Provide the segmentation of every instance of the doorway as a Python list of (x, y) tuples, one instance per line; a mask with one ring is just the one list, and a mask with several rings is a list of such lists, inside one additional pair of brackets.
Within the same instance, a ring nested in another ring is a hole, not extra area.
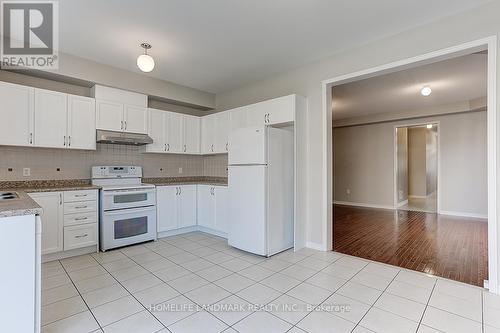
[(419, 211), (429, 213), (438, 213), (438, 191), (439, 173), (438, 169), (439, 161), (439, 136), (438, 132), (439, 128), (439, 123), (427, 123), (425, 124), (406, 126), (399, 126), (395, 128), (395, 191), (394, 195), (395, 201), (395, 206), (398, 210), (415, 211)]

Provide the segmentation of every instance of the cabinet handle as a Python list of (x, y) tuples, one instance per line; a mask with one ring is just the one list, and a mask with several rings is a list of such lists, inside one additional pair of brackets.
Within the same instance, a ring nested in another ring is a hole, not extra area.
[(59, 196), (59, 205), (62, 205), (62, 193), (60, 193)]
[(85, 197), (88, 195), (86, 194), (77, 194), (73, 196), (77, 197)]
[(125, 122), (121, 121), (121, 130), (125, 129), (124, 128), (124, 123)]
[(75, 209), (83, 209), (88, 208), (88, 206), (75, 206)]
[(124, 128), (126, 131), (127, 127), (127, 121), (124, 121)]
[(71, 146), (71, 136), (68, 136), (68, 146)]
[(76, 235), (75, 238), (83, 238), (88, 236), (88, 234), (85, 234), (81, 235)]
[(176, 187), (176, 195), (180, 194), (179, 193), (179, 187)]
[(171, 145), (167, 144), (167, 151), (170, 151), (170, 146)]
[(66, 146), (66, 136), (64, 136), (64, 140), (63, 145)]
[(211, 151), (214, 152), (214, 146), (212, 143), (211, 147)]
[(33, 142), (33, 133), (30, 133), (29, 142), (29, 144), (32, 144)]
[(184, 147), (183, 151), (186, 152), (186, 145), (184, 145)]
[(183, 194), (182, 193), (182, 187), (179, 187), (179, 195)]
[(89, 218), (87, 217), (77, 217), (79, 218), (75, 218), (75, 221), (87, 220)]
[(228, 142), (226, 142), (225, 148), (226, 146), (226, 151), (228, 151)]

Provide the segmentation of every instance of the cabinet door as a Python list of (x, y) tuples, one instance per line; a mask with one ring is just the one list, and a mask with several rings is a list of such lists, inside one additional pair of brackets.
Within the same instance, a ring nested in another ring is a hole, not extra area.
[(33, 144), (33, 123), (34, 101), (34, 88), (2, 82), (0, 82), (0, 120), (0, 145), (27, 146)]
[(147, 134), (147, 108), (140, 107), (136, 106), (126, 105), (124, 107), (124, 131), (131, 133), (140, 133)]
[(246, 111), (246, 107), (239, 107), (241, 108), (234, 109), (230, 111), (229, 112), (229, 120), (230, 118), (229, 132), (236, 129), (247, 127)]
[(227, 195), (228, 191), (228, 186), (216, 186), (214, 191), (215, 195), (215, 229), (224, 233), (228, 233), (228, 199)]
[(43, 213), (41, 214), (42, 232), (41, 238), (42, 238), (41, 246), (42, 250), (42, 254), (46, 254), (61, 251), (63, 250), (63, 209), (62, 192), (42, 192), (40, 193), (33, 193), (29, 195), (43, 208)]
[(216, 114), (215, 115), (215, 152), (220, 153), (228, 153), (228, 146), (229, 124), (229, 112), (221, 112)]
[(167, 152), (175, 153), (179, 153), (183, 152), (183, 148), (182, 144), (183, 138), (183, 115), (178, 113), (168, 112), (167, 115), (167, 141), (166, 139), (167, 147)]
[(53, 91), (39, 89), (35, 89), (35, 101), (34, 124), (34, 144), (37, 146), (44, 147), (63, 148), (67, 146), (67, 94)]
[(148, 135), (153, 139), (153, 143), (146, 146), (146, 151), (151, 152), (166, 152), (166, 144), (165, 137), (166, 133), (165, 122), (165, 118), (166, 112), (161, 110), (149, 109), (148, 123)]
[(262, 105), (264, 110), (267, 115), (266, 124), (272, 125), (289, 123), (294, 121), (295, 99), (295, 95), (290, 95), (282, 97), (263, 102)]
[(209, 154), (215, 152), (215, 115), (208, 115), (201, 118), (201, 150), (202, 154)]
[(116, 131), (122, 131), (124, 126), (123, 120), (123, 115), (124, 109), (123, 104), (116, 102), (104, 100), (96, 100), (96, 126), (98, 129)]
[(262, 104), (266, 102), (262, 102), (250, 105), (249, 105), (245, 107), (246, 111), (247, 121), (247, 125), (248, 127), (255, 126), (265, 126), (266, 124), (266, 117), (267, 109)]
[(198, 185), (197, 198), (198, 221), (198, 225), (206, 227), (211, 229), (215, 229), (215, 215), (214, 192), (214, 187), (207, 185)]
[(67, 124), (68, 132), (68, 142), (67, 147), (73, 149), (85, 149), (96, 150), (96, 136), (95, 99), (86, 97), (72, 95), (68, 95), (68, 126)]
[(179, 228), (178, 227), (178, 186), (160, 186), (156, 188), (157, 212), (157, 232), (163, 232)]
[(183, 130), (183, 152), (190, 154), (200, 154), (200, 123), (201, 121), (199, 117), (193, 116), (184, 116), (183, 125), (184, 129)]
[(197, 224), (197, 185), (186, 185), (182, 186), (179, 186), (180, 209), (179, 210), (179, 223), (180, 227), (186, 227), (193, 226)]

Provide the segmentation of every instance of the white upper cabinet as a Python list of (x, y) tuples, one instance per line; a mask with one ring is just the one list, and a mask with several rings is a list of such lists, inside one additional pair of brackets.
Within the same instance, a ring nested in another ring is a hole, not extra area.
[(220, 112), (215, 114), (215, 152), (220, 153), (228, 153), (228, 141), (230, 121), (229, 112)]
[(265, 123), (269, 125), (282, 124), (293, 122), (295, 117), (295, 105), (296, 95), (290, 95), (270, 100), (260, 103), (265, 113)]
[(147, 108), (139, 107), (140, 106), (124, 105), (124, 122), (123, 131), (131, 133), (147, 133), (147, 121), (148, 113)]
[(124, 111), (124, 105), (120, 103), (106, 100), (96, 100), (96, 125), (97, 129), (116, 131), (122, 131), (124, 128), (124, 121), (123, 117)]
[(166, 152), (166, 112), (161, 110), (149, 109), (148, 112), (148, 135), (153, 139), (153, 143), (146, 145), (146, 152)]
[(39, 89), (35, 89), (35, 101), (34, 124), (34, 141), (36, 145), (42, 147), (63, 148), (68, 145), (67, 126), (67, 94), (53, 91)]
[(183, 115), (178, 113), (168, 112), (167, 115), (167, 152), (174, 153), (183, 153)]
[(247, 114), (246, 109), (245, 107), (241, 107), (229, 111), (229, 132), (236, 129), (243, 128), (247, 127)]
[(261, 103), (254, 104), (246, 106), (244, 108), (246, 112), (247, 126), (247, 127), (260, 126), (265, 126), (266, 122), (266, 112), (267, 110), (263, 107), (262, 107)]
[(67, 148), (74, 149), (88, 149), (92, 150), (96, 149), (96, 139), (95, 124), (96, 120), (95, 99), (86, 97), (72, 95), (68, 95), (67, 132), (68, 140)]
[(199, 117), (186, 115), (185, 114), (183, 122), (183, 152), (190, 154), (200, 154), (200, 144), (201, 120)]
[(29, 146), (33, 144), (33, 126), (34, 104), (34, 88), (10, 83), (0, 82), (0, 120), (0, 145)]
[(215, 152), (215, 115), (208, 115), (201, 118), (201, 154), (211, 154)]

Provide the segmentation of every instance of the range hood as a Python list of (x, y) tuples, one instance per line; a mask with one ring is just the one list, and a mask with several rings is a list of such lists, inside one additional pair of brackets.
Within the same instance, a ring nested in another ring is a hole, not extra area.
[(153, 143), (153, 139), (146, 134), (132, 133), (128, 133), (115, 131), (101, 130), (96, 130), (96, 142), (99, 143), (115, 144), (128, 145), (136, 145), (136, 146), (149, 144)]

